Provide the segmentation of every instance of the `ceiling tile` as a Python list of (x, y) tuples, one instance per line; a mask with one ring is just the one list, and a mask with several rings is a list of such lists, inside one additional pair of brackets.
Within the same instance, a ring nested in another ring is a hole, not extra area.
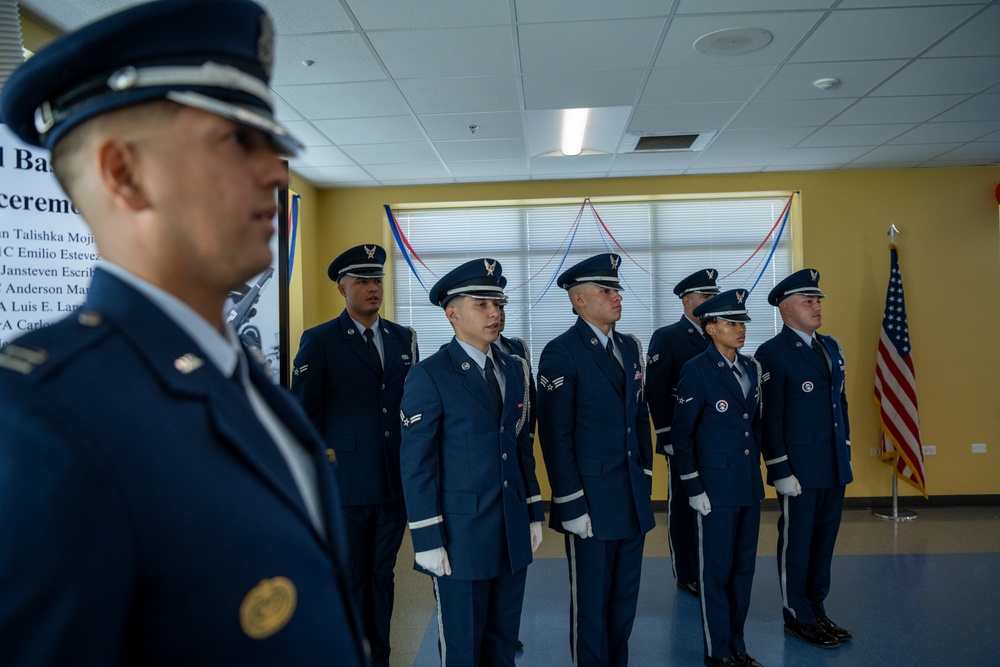
[(738, 129), (743, 128), (804, 127), (824, 125), (849, 106), (853, 100), (846, 98), (835, 98), (823, 100), (794, 100), (786, 101), (768, 100), (751, 102), (734, 118), (729, 127)]
[(972, 121), (993, 120), (997, 118), (1000, 113), (1000, 94), (982, 94), (967, 99), (944, 111), (932, 119), (936, 121)]
[(939, 94), (975, 94), (1000, 81), (1000, 57), (981, 57), (979, 58), (952, 58), (918, 59), (899, 72), (872, 92), (872, 96), (891, 96), (918, 95), (929, 89)]
[(341, 145), (412, 142), (425, 140), (419, 125), (413, 116), (398, 116), (319, 120), (315, 121), (314, 125), (334, 142)]
[(883, 123), (917, 123), (926, 121), (963, 100), (963, 96), (951, 96), (947, 95), (937, 96), (928, 95), (917, 97), (871, 97), (860, 100), (833, 120), (830, 124), (841, 125), (867, 125)]
[(996, 121), (969, 122), (940, 122), (924, 123), (892, 140), (889, 144), (905, 144), (956, 143), (964, 143), (984, 138), (1000, 129), (1000, 113)]
[(722, 103), (718, 104), (686, 104), (642, 105), (637, 107), (629, 124), (628, 132), (648, 134), (663, 134), (697, 132), (717, 130), (725, 126), (739, 109), (741, 105), (737, 103)]
[(639, 85), (646, 72), (638, 70), (627, 71), (524, 75), (522, 79), (525, 109), (542, 109), (588, 108), (629, 105), (634, 104), (639, 92)]
[(364, 165), (395, 164), (414, 162), (432, 162), (438, 158), (431, 145), (426, 142), (411, 142), (407, 143), (371, 144), (343, 146), (343, 151), (357, 162)]
[(797, 128), (783, 128), (742, 130), (736, 129), (727, 129), (713, 139), (710, 146), (712, 152), (723, 150), (754, 150), (772, 148), (789, 148), (797, 145), (804, 138), (814, 131), (815, 127), (801, 127)]
[(463, 161), (448, 162), (448, 166), (454, 176), (458, 179), (481, 177), (503, 177), (513, 179), (523, 179), (529, 176), (528, 160), (520, 160)]
[(655, 172), (659, 170), (683, 170), (693, 163), (698, 154), (691, 151), (673, 152), (638, 153), (620, 154), (615, 157), (612, 167), (612, 172), (640, 171)]
[(843, 163), (853, 160), (867, 152), (870, 147), (830, 147), (826, 148), (794, 148), (790, 149), (780, 156), (768, 163), (773, 166), (794, 165), (798, 164), (838, 166)]
[[(823, 15), (819, 12), (803, 11), (795, 12), (748, 14), (723, 14), (692, 16), (679, 16), (671, 21), (666, 38), (655, 64), (656, 68), (688, 66), (743, 66), (757, 64), (775, 64), (783, 62), (792, 50)], [(704, 54), (692, 47), (697, 39), (709, 33), (735, 27), (763, 28), (773, 35), (772, 42), (759, 50), (740, 55), (724, 56)]]
[[(302, 84), (335, 83), (351, 81), (383, 80), (388, 77), (360, 35), (351, 33), (320, 35), (290, 36), (277, 39), (274, 76), (284, 84)], [(314, 62), (310, 67), (303, 64), (306, 60)]]
[[(890, 60), (855, 62), (826, 62), (787, 64), (781, 67), (753, 99), (757, 100), (826, 99), (836, 97), (858, 97), (863, 96), (906, 64), (908, 60), (896, 59)], [(822, 78), (836, 78), (841, 82), (832, 89), (823, 90), (814, 86), (813, 82)]]
[(997, 38), (1000, 27), (1000, 6), (994, 3), (940, 42), (924, 55), (930, 57), (965, 56), (1000, 56), (1000, 39)]
[(451, 174), (442, 162), (428, 162), (420, 163), (415, 162), (406, 164), (383, 164), (370, 166), (367, 170), (377, 179), (384, 182), (408, 180), (412, 182), (425, 179), (451, 179)]
[(435, 142), (435, 146), (442, 159), (449, 163), (457, 161), (525, 159), (525, 143), (523, 139), (476, 139), (474, 140), (450, 141)]
[(514, 74), (513, 39), (510, 26), (496, 26), (451, 29), (375, 32), (368, 35), (379, 56), (391, 75), (397, 79), (404, 79)]
[(916, 57), (968, 17), (975, 9), (968, 6), (946, 7), (909, 7), (856, 10), (838, 10), (827, 16), (812, 35), (792, 56), (792, 62), (849, 60), (853, 61)]
[(640, 100), (640, 104), (742, 102), (752, 95), (768, 78), (775, 70), (774, 65), (749, 65), (737, 67), (723, 67), (715, 66), (654, 69), (650, 74)]
[[(355, 28), (349, 17), (339, 3), (332, 2), (302, 3), (285, 0), (259, 0), (261, 5), (265, 7), (273, 19), (276, 34), (281, 35), (304, 34), (344, 31), (351, 31)], [(56, 0), (62, 3), (66, 0)]]
[(282, 124), (290, 133), (306, 147), (317, 146), (330, 146), (331, 140), (317, 129), (313, 124), (306, 121), (294, 120), (292, 121), (283, 121)]
[(801, 148), (852, 146), (868, 146), (879, 145), (887, 142), (906, 131), (917, 126), (913, 124), (882, 124), (878, 125), (860, 125), (826, 126), (819, 129), (796, 145)]
[(515, 0), (515, 5), (518, 23), (525, 23), (547, 21), (566, 21), (567, 17), (583, 20), (665, 16), (669, 4), (661, 0), (630, 0), (626, 2), (609, 2), (605, 0)]
[(517, 111), (520, 106), (517, 89), (517, 81), (515, 77), (487, 76), (489, 77), (464, 77), (411, 80), (399, 81), (397, 85), (415, 114), (453, 113), (503, 111)]
[(324, 185), (346, 182), (358, 183), (365, 182), (375, 183), (372, 177), (362, 168), (355, 166), (329, 166), (327, 167), (297, 167), (293, 170), (299, 175), (312, 183)]
[(701, 152), (692, 166), (699, 169), (729, 166), (740, 169), (749, 168), (761, 168), (770, 164), (787, 152), (782, 149), (754, 150), (718, 150), (712, 149)]
[(532, 175), (564, 174), (603, 173), (611, 166), (614, 156), (610, 155), (579, 155), (577, 156), (556, 156), (531, 158), (530, 163)]
[(316, 146), (307, 148), (299, 157), (289, 159), (290, 165), (294, 167), (302, 166), (309, 167), (344, 166), (353, 164), (353, 161), (339, 149), (333, 146)]
[(634, 19), (622, 20), (569, 22), (523, 25), (518, 28), (521, 70), (525, 74), (639, 69), (648, 67), (653, 59), (663, 22), (659, 20)]
[(290, 86), (276, 85), (273, 91), (299, 113), (311, 120), (373, 116), (399, 115), (409, 113), (409, 108), (394, 84), (387, 82), (369, 82)]
[(961, 159), (977, 160), (980, 165), (984, 162), (995, 164), (1000, 164), (1000, 142), (985, 143), (967, 144), (955, 148), (955, 149), (942, 154), (939, 158), (956, 160)]
[[(744, 13), (748, 10), (747, 0), (680, 0), (677, 11), (677, 15), (690, 14)], [(753, 9), (763, 12), (799, 10), (809, 9), (820, 10), (829, 8), (836, 0), (754, 0)]]
[[(462, 140), (472, 137), (488, 139), (519, 138), (523, 136), (521, 113), (516, 111), (511, 112), (425, 115), (421, 115), (418, 119), (432, 141)], [(474, 134), (469, 128), (470, 124), (477, 126)]]
[[(471, 2), (467, 0), (421, 0), (417, 2), (401, 2), (397, 0), (345, 0), (364, 31), (365, 30), (428, 28), (495, 25), (508, 23), (510, 19), (507, 2)], [(330, 0), (320, 0), (323, 5), (328, 4)]]
[(943, 144), (898, 145), (877, 147), (852, 161), (859, 164), (876, 163), (910, 162), (919, 163), (934, 158), (958, 147), (960, 144)]

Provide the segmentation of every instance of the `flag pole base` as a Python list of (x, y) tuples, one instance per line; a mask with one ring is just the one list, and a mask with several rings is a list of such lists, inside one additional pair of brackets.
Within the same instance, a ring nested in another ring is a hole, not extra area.
[(899, 509), (892, 511), (872, 508), (873, 515), (881, 519), (888, 521), (900, 522), (905, 521), (913, 521), (919, 516), (913, 511), (905, 509)]
[(872, 511), (875, 516), (883, 520), (896, 522), (911, 521), (915, 520), (918, 515), (913, 511), (906, 509), (899, 509), (898, 504), (898, 487), (897, 478), (893, 475), (892, 482), (892, 500), (891, 513), (885, 510), (873, 508)]

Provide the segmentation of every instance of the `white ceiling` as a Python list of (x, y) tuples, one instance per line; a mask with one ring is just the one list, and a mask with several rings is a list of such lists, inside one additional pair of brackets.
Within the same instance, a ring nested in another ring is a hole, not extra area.
[[(273, 89), (278, 117), (309, 147), (304, 155), (291, 161), (292, 169), (317, 186), (344, 187), (687, 174), (975, 166), (1000, 164), (1000, 0), (264, 0), (276, 23), (277, 39)], [(21, 7), (60, 29), (69, 29), (133, 2), (118, 0), (21, 0)], [(693, 43), (706, 33), (736, 27), (765, 29), (774, 36), (766, 47), (741, 55), (708, 55), (695, 50)], [(632, 153), (622, 148), (630, 135), (716, 132), (704, 151)], [(580, 157), (544, 155), (559, 150), (558, 109), (594, 107)], [(842, 82), (829, 90), (817, 89), (812, 82), (830, 76)]]

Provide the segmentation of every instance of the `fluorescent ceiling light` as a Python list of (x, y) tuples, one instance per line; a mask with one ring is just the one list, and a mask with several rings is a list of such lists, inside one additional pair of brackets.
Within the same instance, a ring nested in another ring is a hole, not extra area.
[(586, 108), (580, 109), (568, 109), (563, 112), (563, 125), (561, 151), (564, 155), (571, 156), (579, 155), (582, 151), (584, 135), (590, 110)]

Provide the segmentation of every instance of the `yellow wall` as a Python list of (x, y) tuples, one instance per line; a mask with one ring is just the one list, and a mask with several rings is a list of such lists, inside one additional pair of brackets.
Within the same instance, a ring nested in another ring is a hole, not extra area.
[[(994, 189), (1000, 178), (1000, 167), (929, 170), (818, 172), (559, 181), (317, 191), (317, 216), (299, 228), (305, 255), (313, 258), (305, 275), (304, 326), (313, 326), (341, 312), (344, 303), (325, 273), (327, 263), (344, 248), (377, 240), (389, 249), (393, 242), (384, 218), (383, 203), (395, 206), (426, 202), (469, 202), (671, 194), (703, 194), (800, 190), (801, 232), (795, 240), (801, 247), (802, 265), (820, 268), (826, 295), (823, 332), (838, 336), (846, 349), (855, 482), (847, 488), (850, 497), (887, 496), (892, 492), (889, 466), (870, 456), (870, 449), (879, 446), (880, 430), (872, 395), (875, 356), (888, 275), (887, 229), (894, 221), (901, 233), (897, 238), (906, 291), (906, 299), (917, 374), (918, 396), (924, 444), (937, 446), (937, 454), (924, 460), (929, 495), (1000, 494), (1000, 348), (994, 338), (1000, 331), (1000, 227)], [(654, 498), (665, 498), (666, 468), (658, 456)], [(971, 443), (988, 443), (988, 454), (971, 454)], [(899, 484), (901, 497), (916, 493), (907, 484)], [(391, 295), (387, 294), (385, 314), (391, 318)]]
[[(822, 270), (822, 286), (827, 295), (823, 332), (839, 336), (848, 356), (848, 394), (851, 418), (855, 481), (848, 489), (849, 497), (889, 496), (891, 480), (887, 466), (868, 454), (879, 442), (880, 432), (872, 397), (875, 353), (888, 273), (887, 229), (893, 221), (902, 232), (898, 239), (916, 367), (923, 441), (937, 447), (937, 455), (924, 459), (929, 495), (1000, 494), (1000, 348), (994, 338), (1000, 331), (1000, 227), (994, 189), (1000, 179), (1000, 167), (933, 170), (818, 172), (533, 182), (320, 191), (293, 174), (291, 188), (302, 195), (295, 276), (290, 287), (290, 339), (293, 357), (302, 331), (341, 312), (344, 303), (325, 271), (330, 260), (344, 248), (376, 240), (389, 249), (393, 242), (384, 219), (383, 204), (572, 198), (800, 190), (801, 234), (796, 240), (796, 260)], [(22, 14), (24, 45), (35, 50), (52, 38), (53, 32)], [(657, 499), (665, 498), (666, 468), (660, 459), (654, 470)], [(987, 443), (989, 453), (972, 455), (971, 443)], [(391, 317), (391, 281), (387, 280), (385, 313)], [(914, 495), (910, 486), (899, 484), (900, 496)]]

